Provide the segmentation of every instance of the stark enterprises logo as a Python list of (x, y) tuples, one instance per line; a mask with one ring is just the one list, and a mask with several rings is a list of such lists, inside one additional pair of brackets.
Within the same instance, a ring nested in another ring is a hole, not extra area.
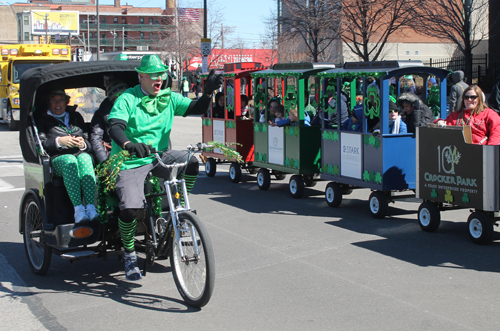
[[(455, 165), (458, 165), (461, 155), (457, 150), (456, 146), (451, 147), (453, 146), (450, 145), (443, 148), (442, 152), (442, 156), (441, 158), (443, 171), (448, 174), (455, 174)], [(450, 166), (446, 166), (446, 164), (452, 165)]]
[(273, 137), (273, 145), (276, 147), (278, 144), (278, 138), (277, 137)]

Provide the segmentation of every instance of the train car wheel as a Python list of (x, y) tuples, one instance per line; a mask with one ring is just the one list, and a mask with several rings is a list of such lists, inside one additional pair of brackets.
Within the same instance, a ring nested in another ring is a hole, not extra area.
[(325, 198), (328, 205), (329, 206), (333, 208), (339, 207), (342, 201), (342, 190), (341, 186), (337, 183), (333, 182), (329, 182), (325, 190)]
[(51, 262), (52, 249), (45, 244), (44, 240), (42, 215), (40, 207), (33, 196), (29, 196), (26, 200), (23, 206), (22, 220), (24, 227), (23, 240), (24, 238), (24, 245), (30, 267), (35, 274), (44, 275), (47, 271)]
[(258, 170), (257, 177), (257, 182), (259, 189), (263, 190), (267, 190), (269, 188), (271, 181), (269, 171), (266, 169), (262, 168)]
[(383, 192), (379, 191), (375, 191), (370, 194), (369, 201), (369, 207), (372, 217), (380, 219), (385, 217), (388, 207), (388, 201), (387, 197)]
[(469, 236), (472, 242), (476, 244), (486, 244), (490, 242), (492, 238), (494, 230), (494, 226), (493, 222), (490, 217), (483, 212), (477, 211), (471, 214), (468, 219)]
[(290, 192), (293, 198), (300, 198), (303, 196), (305, 188), (305, 184), (303, 178), (299, 175), (294, 175), (290, 178), (289, 185)]
[(229, 173), (230, 178), (233, 183), (238, 183), (241, 181), (242, 175), (242, 171), (240, 165), (236, 162), (232, 162), (230, 166)]
[(428, 201), (424, 201), (420, 206), (418, 210), (418, 217), (419, 225), (423, 231), (429, 232), (433, 232), (439, 227), (440, 223), (440, 213), (439, 209), (437, 205)]
[(206, 160), (205, 169), (206, 175), (209, 177), (214, 177), (216, 173), (216, 162), (214, 158), (209, 158)]

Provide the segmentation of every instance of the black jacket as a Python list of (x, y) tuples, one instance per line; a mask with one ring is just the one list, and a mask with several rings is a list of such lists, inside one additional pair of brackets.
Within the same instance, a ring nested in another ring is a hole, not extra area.
[(83, 151), (78, 148), (70, 148), (64, 145), (57, 149), (56, 138), (69, 135), (69, 133), (64, 129), (65, 125), (52, 116), (48, 115), (46, 111), (36, 112), (35, 121), (41, 143), (46, 152), (50, 155), (52, 159), (58, 156), (66, 154), (73, 154), (76, 156), (83, 152), (89, 153), (93, 150), (88, 139), (88, 133), (86, 129), (86, 125), (82, 116), (74, 110), (77, 108), (68, 106), (65, 111), (71, 116), (69, 122), (71, 135), (77, 137), (83, 137), (87, 146)]
[(409, 102), (413, 105), (414, 109), (412, 113), (406, 114), (404, 110), (401, 111), (401, 116), (403, 120), (407, 126), (407, 133), (416, 133), (416, 127), (422, 127), (427, 125), (427, 123), (432, 123), (435, 118), (431, 110), (422, 102), (418, 96), (413, 93), (408, 92), (400, 95), (397, 101), (400, 108), (403, 109), (404, 107), (404, 102)]
[(111, 110), (113, 105), (107, 98), (104, 99), (99, 108), (94, 114), (91, 123), (91, 128), (90, 141), (95, 155), (99, 163), (103, 162), (107, 159), (109, 155), (109, 151), (104, 147), (103, 142), (108, 143), (106, 144), (111, 145), (111, 139), (109, 133), (109, 126), (107, 122)]

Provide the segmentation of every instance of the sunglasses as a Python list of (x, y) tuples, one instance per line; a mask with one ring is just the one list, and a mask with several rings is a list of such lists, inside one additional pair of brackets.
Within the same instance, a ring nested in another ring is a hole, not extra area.
[(476, 100), (478, 97), (478, 95), (465, 95), (464, 98), (466, 100)]
[(396, 110), (389, 110), (389, 113), (398, 113), (398, 111)]
[(151, 78), (153, 80), (157, 80), (159, 78), (163, 79), (161, 80), (166, 80), (167, 78), (167, 73), (163, 72), (165, 73), (152, 73), (148, 74)]

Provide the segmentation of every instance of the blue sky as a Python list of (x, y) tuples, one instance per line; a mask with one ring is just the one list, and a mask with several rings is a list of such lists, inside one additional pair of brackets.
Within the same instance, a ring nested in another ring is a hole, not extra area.
[[(253, 48), (254, 44), (258, 47), (261, 39), (260, 35), (264, 34), (264, 19), (271, 14), (271, 12), (276, 6), (276, 1), (272, 0), (252, 0), (248, 1), (238, 0), (215, 0), (216, 4), (221, 10), (224, 17), (224, 25), (234, 27), (234, 33), (226, 37), (227, 42), (235, 41), (238, 37), (249, 44), (248, 48)], [(158, 7), (165, 8), (166, 0), (121, 0), (122, 5), (127, 3), (136, 7)], [(203, 8), (203, 0), (178, 0), (178, 7), (188, 7)], [(99, 4), (113, 4), (113, 0), (100, 0)], [(213, 0), (207, 1), (209, 7)]]

